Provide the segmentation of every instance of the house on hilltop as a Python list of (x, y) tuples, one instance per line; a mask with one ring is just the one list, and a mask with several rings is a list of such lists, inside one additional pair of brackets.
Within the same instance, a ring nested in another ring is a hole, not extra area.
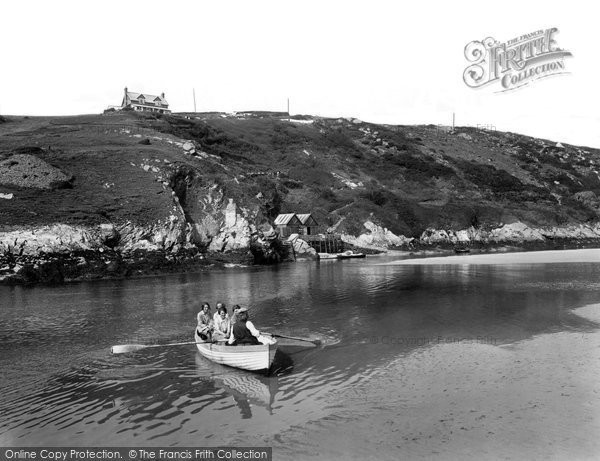
[(165, 98), (165, 94), (163, 93), (159, 96), (143, 93), (130, 92), (126, 86), (124, 92), (124, 97), (121, 105), (121, 109), (129, 108), (138, 111), (142, 111), (164, 113), (172, 113), (168, 108), (168, 103)]

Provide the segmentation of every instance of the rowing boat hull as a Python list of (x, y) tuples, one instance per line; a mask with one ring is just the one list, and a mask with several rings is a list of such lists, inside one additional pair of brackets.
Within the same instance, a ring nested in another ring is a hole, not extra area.
[(195, 338), (200, 354), (213, 362), (241, 369), (253, 371), (260, 371), (269, 369), (273, 361), (277, 348), (277, 344), (267, 345), (247, 345), (229, 346), (222, 344), (203, 342), (201, 338), (195, 332)]
[(341, 253), (337, 255), (338, 260), (339, 259), (349, 259), (360, 258), (364, 258), (367, 256), (363, 253), (349, 253), (351, 254), (345, 253)]

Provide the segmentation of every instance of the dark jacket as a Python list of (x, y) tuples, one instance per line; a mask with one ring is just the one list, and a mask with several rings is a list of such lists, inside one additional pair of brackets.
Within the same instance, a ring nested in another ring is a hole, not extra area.
[(252, 344), (256, 345), (260, 343), (256, 337), (252, 335), (250, 331), (246, 326), (246, 321), (237, 321), (233, 326), (232, 330), (235, 340), (232, 345), (247, 344)]

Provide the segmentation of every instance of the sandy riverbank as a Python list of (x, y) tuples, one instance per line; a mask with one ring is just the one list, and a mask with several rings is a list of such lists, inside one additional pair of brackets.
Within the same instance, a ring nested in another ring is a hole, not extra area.
[(401, 259), (381, 264), (386, 265), (426, 265), (449, 264), (480, 264), (484, 265), (493, 264), (530, 264), (553, 263), (583, 263), (592, 262), (596, 263), (600, 262), (600, 249), (578, 249), (574, 250), (559, 250), (537, 251), (519, 252), (457, 255)]
[[(600, 452), (600, 332), (594, 329), (594, 323), (600, 323), (600, 304), (577, 308), (576, 313), (590, 321), (590, 331), (567, 331), (543, 335), (509, 345), (497, 346), (483, 342), (467, 342), (434, 345), (417, 351), (392, 363), (383, 374), (366, 379), (344, 395), (337, 395), (334, 399), (347, 401), (351, 412), (340, 409), (327, 417), (310, 423), (301, 428), (291, 428), (280, 435), (274, 449), (279, 459), (427, 459), (480, 460), (513, 459), (518, 460), (554, 459), (565, 460), (598, 459)], [(348, 446), (356, 447), (358, 438), (363, 442), (349, 454)]]

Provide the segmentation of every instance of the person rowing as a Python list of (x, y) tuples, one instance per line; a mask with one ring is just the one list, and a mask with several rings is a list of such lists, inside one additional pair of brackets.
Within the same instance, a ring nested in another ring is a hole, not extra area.
[(232, 327), (232, 331), (228, 343), (231, 345), (248, 345), (271, 344), (275, 343), (272, 339), (262, 336), (249, 319), (247, 308), (242, 307), (237, 311), (236, 322)]

